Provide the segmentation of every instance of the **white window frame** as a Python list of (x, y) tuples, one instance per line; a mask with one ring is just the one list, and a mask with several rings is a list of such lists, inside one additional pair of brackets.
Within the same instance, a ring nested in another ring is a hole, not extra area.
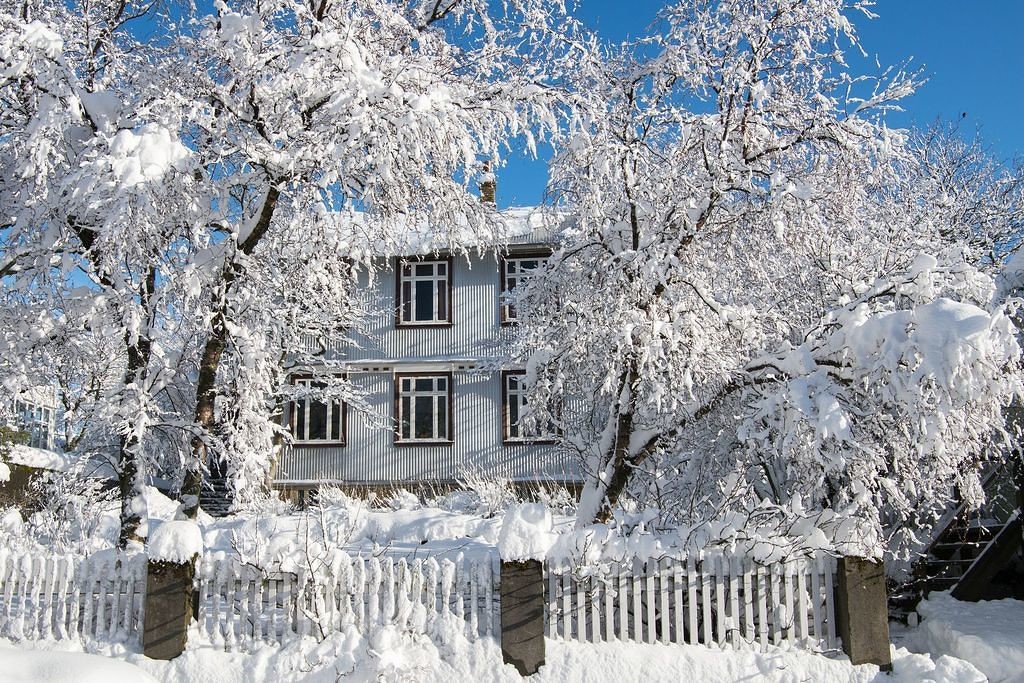
[[(536, 269), (541, 267), (550, 256), (546, 254), (524, 254), (503, 257), (501, 264), (501, 290), (500, 294), (501, 316), (501, 324), (513, 324), (519, 321), (514, 304), (508, 302), (508, 296), (516, 287), (529, 280)], [(536, 261), (536, 266), (525, 270), (521, 268), (521, 264), (528, 261)], [(510, 272), (510, 268), (514, 268), (514, 272)]]
[(557, 437), (556, 430), (549, 424), (552, 429), (546, 432), (537, 430), (536, 426), (527, 432), (519, 421), (512, 422), (513, 406), (517, 415), (521, 418), (527, 405), (526, 392), (521, 381), (526, 372), (515, 370), (508, 370), (501, 373), (502, 391), (503, 435), (505, 443), (553, 443)]
[[(453, 442), (453, 375), (449, 372), (419, 372), (415, 373), (396, 373), (394, 377), (395, 387), (395, 444), (448, 444)], [(425, 400), (430, 403), (431, 413), (431, 435), (426, 437), (416, 437), (415, 423), (416, 406), (417, 400)], [(417, 388), (417, 382), (430, 381), (430, 388)], [(412, 418), (406, 421), (406, 403)], [(441, 429), (443, 415), (444, 430)]]
[[(433, 326), (451, 325), (453, 321), (452, 260), (447, 258), (427, 260), (398, 259), (396, 265), (396, 325), (402, 327)], [(417, 285), (423, 282), (432, 282), (431, 310), (429, 318), (418, 319), (417, 298), (416, 293)], [(417, 272), (422, 268), (430, 268), (430, 274), (421, 274)], [(406, 285), (410, 292), (406, 296)]]
[[(347, 418), (345, 402), (340, 399), (331, 399), (319, 400), (310, 394), (302, 398), (293, 398), (289, 406), (289, 427), (292, 437), (292, 443), (296, 445), (345, 445), (346, 441)], [(313, 438), (309, 437), (311, 408), (315, 404), (325, 404), (325, 429), (323, 438)], [(308, 389), (318, 388), (314, 385), (324, 384), (323, 380), (309, 376), (297, 376), (292, 378), (292, 383), (297, 386), (304, 386)], [(299, 423), (300, 405), (303, 420), (302, 439), (299, 435)], [(337, 435), (332, 431), (334, 414), (338, 415), (337, 426)]]

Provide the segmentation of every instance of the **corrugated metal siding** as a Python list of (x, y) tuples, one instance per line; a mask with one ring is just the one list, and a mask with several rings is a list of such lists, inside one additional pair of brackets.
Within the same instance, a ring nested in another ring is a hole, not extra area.
[(377, 311), (368, 322), (365, 333), (353, 336), (359, 348), (346, 349), (342, 357), (350, 361), (390, 359), (394, 360), (489, 357), (495, 355), (500, 333), (498, 300), (500, 285), (499, 261), (496, 254), (491, 252), (485, 255), (473, 254), (468, 257), (454, 257), (452, 268), (453, 325), (437, 327), (395, 327), (395, 274), (391, 262), (375, 276), (371, 284), (367, 274), (360, 275), (360, 284), (367, 294), (366, 305), (369, 310)]
[[(549, 445), (505, 445), (502, 440), (500, 375), (496, 373), (456, 372), (454, 376), (454, 444), (447, 446), (394, 446), (392, 429), (374, 429), (364, 416), (350, 410), (348, 417), (348, 444), (343, 447), (294, 447), (285, 450), (277, 475), (278, 483), (328, 481), (367, 483), (457, 480), (476, 472), (518, 480), (579, 480), (578, 468), (572, 460)], [(352, 376), (367, 392), (374, 411), (391, 419), (393, 407), (393, 381), (391, 375), (375, 373)]]

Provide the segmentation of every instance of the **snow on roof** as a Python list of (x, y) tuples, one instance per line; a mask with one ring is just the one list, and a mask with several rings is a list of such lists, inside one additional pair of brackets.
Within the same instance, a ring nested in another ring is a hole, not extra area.
[(67, 470), (77, 461), (76, 457), (43, 449), (31, 447), (19, 444), (12, 447), (7, 457), (7, 461), (11, 464), (39, 469), (43, 469), (62, 472)]
[(568, 225), (568, 213), (547, 207), (511, 207), (496, 212), (492, 221), (473, 227), (462, 225), (453, 230), (438, 229), (422, 222), (404, 226), (399, 223), (393, 239), (386, 242), (368, 225), (371, 218), (368, 214), (356, 211), (335, 213), (332, 217), (336, 224), (337, 230), (351, 235), (352, 242), (342, 242), (342, 248), (349, 248), (358, 260), (359, 250), (366, 250), (374, 254), (399, 254), (411, 256), (447, 251), (455, 244), (468, 249), (477, 248), (484, 249), (509, 245), (554, 245)]

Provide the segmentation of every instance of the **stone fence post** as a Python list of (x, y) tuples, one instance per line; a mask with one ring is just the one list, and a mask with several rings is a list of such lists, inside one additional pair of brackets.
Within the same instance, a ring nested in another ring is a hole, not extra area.
[(892, 671), (892, 665), (888, 624), (888, 610), (884, 566), (882, 562), (856, 557), (844, 557), (839, 559), (837, 568), (838, 576), (836, 587), (836, 610), (837, 632), (842, 640), (843, 649), (854, 665), (868, 663), (876, 664), (884, 671)]
[(160, 524), (153, 532), (147, 542), (148, 562), (142, 643), (145, 656), (155, 659), (170, 660), (184, 652), (187, 640), (187, 631), (193, 618), (193, 589), (197, 560), (202, 556), (204, 545), (201, 531), (195, 523), (187, 520), (172, 520)]
[(545, 663), (544, 618), (544, 586), (543, 563), (535, 559), (522, 561), (502, 561), (500, 578), (501, 620), (500, 639), (504, 663), (514, 665), (522, 677), (534, 674)]
[(193, 607), (191, 597), (195, 567), (194, 563), (178, 563), (150, 560), (147, 564), (147, 574), (143, 637), (144, 655), (152, 659), (167, 660), (173, 659), (184, 651), (187, 639), (187, 631), (193, 616)]

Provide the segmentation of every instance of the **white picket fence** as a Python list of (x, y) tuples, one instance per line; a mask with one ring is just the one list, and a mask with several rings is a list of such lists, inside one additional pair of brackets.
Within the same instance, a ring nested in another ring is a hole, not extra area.
[[(763, 566), (718, 551), (694, 556), (601, 565), (545, 568), (547, 636), (588, 642), (621, 641), (703, 644), (756, 649), (786, 644), (820, 652), (837, 648), (833, 586), (836, 561), (827, 557)], [(205, 556), (197, 569), (197, 628), (214, 645), (231, 651), (248, 650), (263, 642), (281, 642), (294, 633), (319, 637), (352, 627), (366, 634), (379, 625), (394, 625), (403, 630), (424, 633), (438, 620), (460, 625), (469, 638), (500, 637), (500, 571), (496, 556), (450, 559), (339, 556), (333, 564), (308, 567), (294, 573), (270, 573), (232, 558)], [(88, 558), (34, 554), (0, 553), (0, 635), (13, 639), (80, 638), (113, 641), (139, 639), (142, 631), (146, 572), (146, 556), (103, 552)]]
[(404, 630), (423, 633), (436, 619), (449, 619), (464, 625), (468, 638), (496, 635), (500, 627), (496, 558), (447, 560), (340, 556), (334, 564), (302, 569), (296, 573), (269, 573), (231, 558), (204, 558), (198, 573), (199, 596), (197, 616), (199, 630), (215, 645), (230, 650), (248, 650), (258, 642), (280, 642), (290, 633), (320, 637), (352, 626), (365, 634), (376, 626), (392, 624)]
[(716, 551), (687, 558), (675, 558), (581, 567), (546, 567), (547, 629), (548, 637), (591, 642), (618, 640), (653, 643), (699, 643), (742, 648), (762, 648), (772, 645), (789, 644), (816, 651), (836, 649), (833, 581), (837, 562), (832, 558), (797, 560), (766, 566)]
[(11, 639), (92, 639), (108, 641), (121, 641), (138, 638), (142, 628), (147, 559), (142, 555), (128, 555), (111, 552), (98, 553), (88, 558), (34, 553), (0, 552), (0, 634)]

